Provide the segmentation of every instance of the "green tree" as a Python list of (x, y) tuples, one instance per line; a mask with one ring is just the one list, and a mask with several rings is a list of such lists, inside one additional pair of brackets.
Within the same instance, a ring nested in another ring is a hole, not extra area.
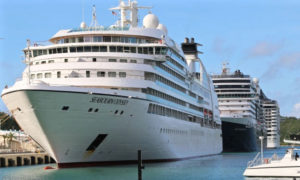
[(17, 139), (16, 138), (12, 132), (11, 132), (7, 134), (7, 138), (9, 142), (9, 148), (11, 148), (11, 146), (13, 139)]

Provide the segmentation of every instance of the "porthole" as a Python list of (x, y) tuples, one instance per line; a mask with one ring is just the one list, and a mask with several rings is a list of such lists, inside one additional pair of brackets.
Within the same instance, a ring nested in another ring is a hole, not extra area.
[(117, 114), (118, 112), (118, 110), (116, 110), (114, 114)]
[(120, 113), (121, 116), (124, 112), (123, 109)]
[(93, 108), (89, 108), (88, 111), (88, 112), (92, 112), (93, 110)]

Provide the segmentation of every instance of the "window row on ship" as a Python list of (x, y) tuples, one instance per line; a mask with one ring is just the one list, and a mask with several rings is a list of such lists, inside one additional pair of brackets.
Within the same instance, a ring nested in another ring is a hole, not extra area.
[[(167, 57), (171, 58), (172, 63), (179, 68), (183, 70), (185, 64), (185, 59), (175, 51), (173, 49), (165, 47), (160, 46), (152, 47), (147, 47), (125, 46), (121, 46), (111, 45), (107, 46), (103, 45), (98, 46), (94, 45), (93, 46), (89, 45), (91, 46), (76, 46), (64, 47), (60, 47), (45, 49), (31, 49), (30, 52), (30, 56), (36, 57), (38, 56), (51, 54), (72, 53), (94, 52), (110, 52), (115, 53), (113, 52), (124, 53), (134, 53), (150, 55), (167, 55)], [(24, 50), (24, 51), (27, 55), (28, 51), (28, 50)]]
[[(75, 43), (81, 43), (100, 42), (110, 42), (127, 43), (139, 44), (152, 43), (159, 43), (163, 42), (159, 39), (151, 38), (139, 38), (135, 37), (117, 36), (79, 36), (77, 37), (65, 38), (57, 40), (54, 41), (55, 44)], [(36, 45), (38, 45), (37, 43)]]
[[(128, 63), (126, 62), (135, 63), (139, 63), (150, 64), (150, 61), (152, 64), (150, 65), (155, 65), (162, 70), (175, 77), (183, 83), (185, 83), (185, 78), (184, 76), (168, 67), (168, 65), (164, 64), (160, 63), (162, 62), (157, 62), (153, 60), (143, 59), (145, 60), (140, 60), (132, 59), (128, 60), (126, 59), (104, 58), (75, 58), (71, 60), (64, 58), (66, 59), (60, 59), (56, 60), (56, 62), (61, 62), (65, 62), (65, 63), (74, 61), (74, 60), (81, 62), (113, 62)], [(54, 60), (50, 59), (52, 60), (35, 60), (35, 62), (31, 62), (31, 65), (35, 64), (36, 65), (43, 64), (47, 64), (54, 63), (55, 61)]]
[[(60, 54), (65, 53), (75, 53), (94, 52), (107, 52), (130, 53), (134, 53), (150, 55), (166, 55), (167, 51), (167, 47), (156, 46), (158, 47), (146, 47), (126, 46), (122, 46), (110, 45), (108, 46), (76, 46), (64, 47), (60, 47), (45, 49), (31, 49), (31, 53), (33, 54), (33, 57), (35, 57), (43, 55)], [(28, 49), (24, 51), (27, 53)]]
[[(68, 78), (96, 78), (94, 77), (101, 78), (107, 77), (110, 78), (128, 78), (141, 79), (160, 82), (169, 87), (179, 91), (184, 94), (192, 98), (194, 98), (195, 101), (200, 102), (204, 99), (201, 95), (196, 95), (196, 94), (177, 84), (159, 75), (152, 73), (148, 72), (144, 72), (143, 74), (133, 71), (128, 72), (122, 71), (104, 70), (98, 71), (100, 70), (70, 70), (68, 71), (59, 71), (51, 72), (47, 71), (43, 73), (41, 72), (36, 72), (38, 73), (31, 72), (30, 78), (32, 79), (53, 78), (63, 78), (61, 77)], [(181, 101), (175, 101), (176, 103), (181, 105), (185, 105), (185, 102)], [(167, 100), (172, 101), (171, 98), (167, 98)], [(196, 107), (192, 109), (198, 110)]]
[(216, 128), (221, 128), (221, 126), (215, 122), (214, 122), (212, 113), (211, 112), (204, 115), (203, 117), (194, 115), (189, 113), (163, 106), (155, 104), (150, 103), (147, 112), (150, 114), (154, 114), (162, 116), (170, 117), (175, 118), (181, 120), (187, 121), (200, 124), (202, 126), (204, 126)]

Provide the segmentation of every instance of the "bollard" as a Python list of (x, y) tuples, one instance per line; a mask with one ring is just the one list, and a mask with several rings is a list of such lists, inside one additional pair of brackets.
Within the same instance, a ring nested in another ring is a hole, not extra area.
[(142, 157), (141, 150), (138, 150), (138, 180), (142, 180), (142, 169), (146, 168), (142, 165)]

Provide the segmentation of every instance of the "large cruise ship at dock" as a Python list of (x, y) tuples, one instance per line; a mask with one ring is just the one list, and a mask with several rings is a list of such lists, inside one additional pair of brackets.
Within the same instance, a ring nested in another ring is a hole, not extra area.
[(240, 70), (236, 70), (234, 73), (230, 73), (229, 68), (228, 69), (225, 62), (223, 65), (222, 73), (219, 75), (212, 75), (214, 85), (218, 98), (221, 119), (222, 121), (223, 149), (226, 152), (247, 152), (256, 151), (259, 143), (258, 138), (260, 135), (264, 136), (265, 134), (264, 118), (261, 104), (262, 102), (260, 98), (261, 88), (260, 90), (258, 79), (254, 78), (253, 79), (248, 75), (244, 75)]
[(218, 107), (217, 97), (214, 91), (214, 86), (201, 61), (198, 57), (198, 43), (188, 37), (180, 46), (169, 37), (167, 28), (159, 22), (158, 17), (150, 13), (143, 18), (143, 26), (138, 26), (138, 10), (150, 8), (138, 6), (136, 1), (125, 2), (121, 0), (119, 6), (110, 10), (119, 11), (120, 20), (114, 24), (108, 27), (98, 25), (95, 7), (93, 9), (93, 20), (90, 27), (85, 22), (81, 23), (79, 28), (60, 30), (50, 39), (50, 45), (43, 45), (29, 42), (24, 50), (26, 67), (21, 79), (17, 80), (13, 86), (4, 88), (1, 96), (6, 105), (24, 131), (29, 135), (55, 159), (59, 168), (128, 163), (135, 163), (137, 159), (137, 150), (142, 150), (144, 162), (151, 162), (168, 161), (219, 154), (222, 150), (222, 141), (221, 122)]

